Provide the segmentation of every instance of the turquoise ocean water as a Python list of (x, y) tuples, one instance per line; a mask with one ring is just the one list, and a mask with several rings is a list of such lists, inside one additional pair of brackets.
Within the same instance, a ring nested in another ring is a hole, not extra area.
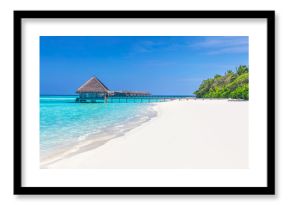
[(101, 145), (104, 142), (112, 138), (120, 136), (127, 131), (149, 120), (157, 114), (157, 113), (154, 109), (155, 102), (161, 102), (178, 98), (191, 97), (189, 96), (160, 96), (122, 98), (110, 98), (108, 103), (76, 103), (75, 101), (77, 96), (40, 96), (40, 157), (46, 159), (58, 155), (64, 156), (87, 148)]
[[(128, 123), (131, 127), (146, 121), (153, 117), (156, 113), (153, 109), (153, 103), (141, 103), (141, 99), (130, 99), (125, 103), (121, 103), (126, 101), (125, 99), (114, 99), (112, 103), (75, 103), (76, 96), (40, 96), (40, 155), (46, 155), (52, 153), (60, 149), (69, 147), (76, 144), (102, 135), (103, 136), (107, 134), (119, 134), (127, 130)], [(149, 102), (160, 101), (156, 99)]]

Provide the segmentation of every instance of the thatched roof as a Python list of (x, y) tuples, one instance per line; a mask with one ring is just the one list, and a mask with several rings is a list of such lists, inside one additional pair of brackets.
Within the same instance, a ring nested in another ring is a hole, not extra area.
[(77, 93), (90, 92), (98, 92), (105, 93), (103, 92), (108, 93), (109, 91), (109, 89), (98, 79), (94, 76), (87, 81), (80, 87), (77, 89)]

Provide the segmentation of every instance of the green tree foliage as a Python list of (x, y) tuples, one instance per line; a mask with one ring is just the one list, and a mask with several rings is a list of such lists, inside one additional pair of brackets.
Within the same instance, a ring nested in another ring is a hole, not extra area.
[(249, 93), (249, 85), (248, 87), (249, 79), (249, 68), (244, 65), (240, 65), (236, 70), (236, 72), (229, 70), (222, 76), (220, 75), (215, 75), (214, 78), (210, 78), (202, 82), (198, 90), (193, 93), (199, 98), (224, 98), (243, 99), (248, 100), (249, 98), (248, 91)]

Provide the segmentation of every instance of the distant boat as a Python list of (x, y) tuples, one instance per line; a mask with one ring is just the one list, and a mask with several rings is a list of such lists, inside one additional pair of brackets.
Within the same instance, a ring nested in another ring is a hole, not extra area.
[(111, 96), (123, 97), (132, 96), (148, 96), (152, 95), (148, 92), (140, 91), (110, 91), (108, 87), (103, 83), (95, 76), (93, 76), (77, 89), (76, 93), (80, 94), (79, 95), (79, 96), (76, 100), (76, 102), (95, 102), (99, 99), (104, 99), (104, 102), (107, 102), (107, 99)]

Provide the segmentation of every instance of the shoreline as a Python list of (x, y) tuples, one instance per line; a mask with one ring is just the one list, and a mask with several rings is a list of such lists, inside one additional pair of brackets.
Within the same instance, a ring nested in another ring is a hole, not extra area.
[(205, 99), (196, 99), (192, 100), (173, 101), (158, 103), (154, 107), (158, 113), (156, 117), (151, 118), (147, 121), (123, 133), (122, 137), (115, 137), (96, 147), (86, 150), (81, 150), (73, 155), (58, 160), (58, 161), (48, 164), (45, 168), (65, 169), (68, 168), (97, 168), (104, 169), (108, 168), (125, 169), (143, 169), (150, 168), (157, 169), (180, 168), (191, 169), (214, 168), (221, 169), (226, 168), (231, 169), (238, 168), (243, 169), (248, 168), (248, 101), (237, 101)]
[[(139, 117), (134, 118), (113, 126), (114, 127), (107, 127), (102, 131), (97, 133), (93, 133), (87, 134), (87, 139), (82, 140), (78, 142), (75, 142), (61, 148), (57, 148), (53, 151), (47, 154), (40, 155), (40, 168), (45, 169), (51, 164), (56, 162), (90, 150), (95, 149), (105, 144), (111, 140), (115, 138), (121, 137), (131, 130), (149, 121), (153, 118), (157, 116), (157, 112), (156, 110), (157, 106), (156, 103), (152, 103), (151, 105), (147, 107), (148, 113), (146, 116), (141, 118)], [(119, 128), (123, 128), (122, 129), (121, 133)]]

